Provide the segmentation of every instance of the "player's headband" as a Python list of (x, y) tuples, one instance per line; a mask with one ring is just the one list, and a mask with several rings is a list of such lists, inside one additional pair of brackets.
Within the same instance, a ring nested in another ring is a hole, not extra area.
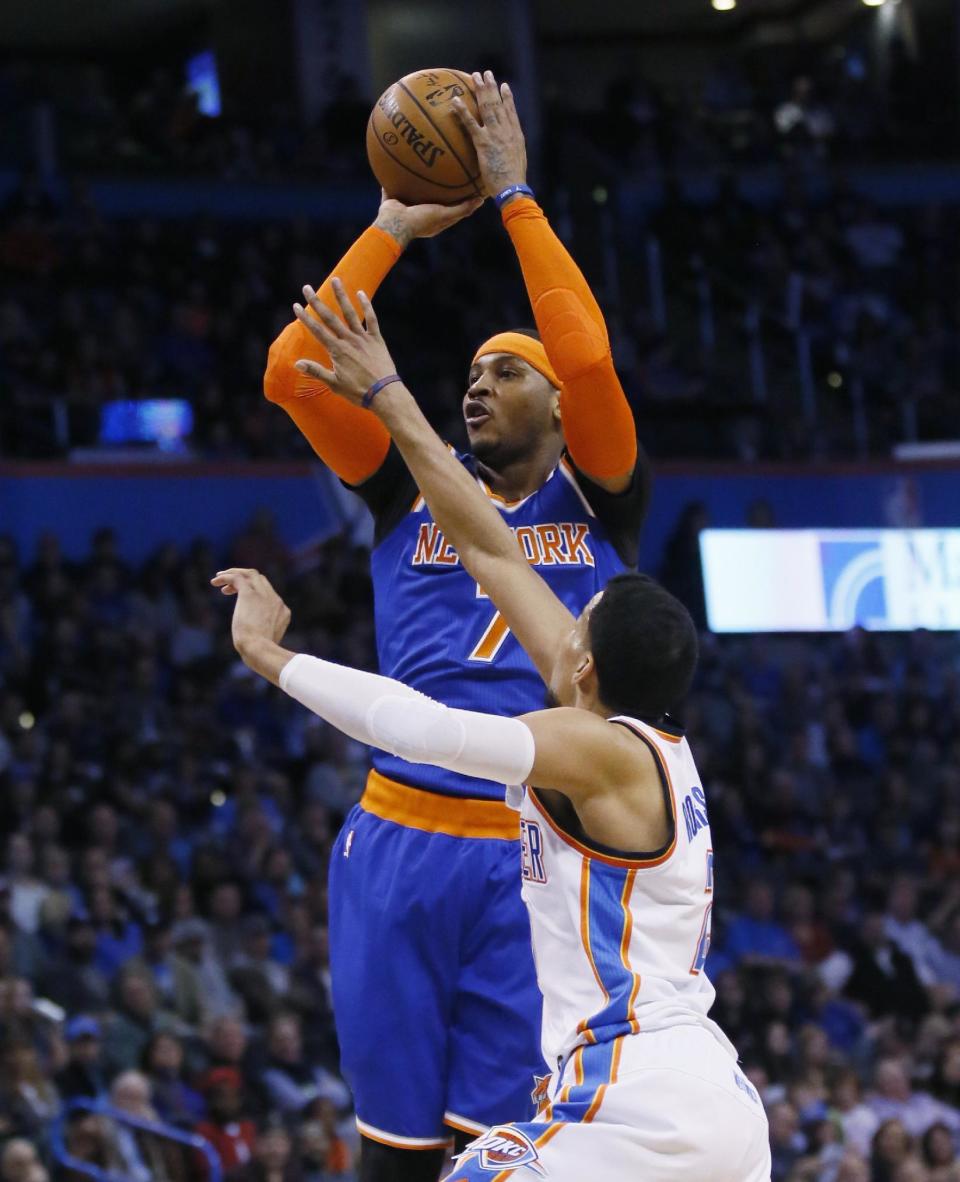
[(473, 364), (481, 357), (489, 354), (502, 353), (516, 356), (525, 361), (540, 373), (557, 389), (561, 388), (561, 383), (549, 361), (543, 343), (522, 333), (514, 332), (502, 332), (490, 338), (479, 347), (473, 359)]

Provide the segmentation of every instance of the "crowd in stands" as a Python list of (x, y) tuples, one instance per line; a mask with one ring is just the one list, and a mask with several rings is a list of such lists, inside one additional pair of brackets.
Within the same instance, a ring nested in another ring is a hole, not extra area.
[[(356, 665), (374, 667), (365, 552), (336, 539), (326, 544), (315, 570), (295, 570), (267, 515), (260, 515), (225, 553), (202, 541), (166, 546), (139, 569), (125, 562), (109, 529), (96, 534), (83, 561), (67, 560), (51, 535), (28, 554), (0, 538), (0, 811), (4, 841), (0, 908), (0, 1180), (12, 1182), (75, 1177), (52, 1161), (51, 1121), (70, 1101), (100, 1096), (125, 1114), (201, 1133), (220, 1153), (228, 1177), (249, 1182), (348, 1179), (356, 1143), (331, 1016), (326, 921), (326, 862), (338, 824), (362, 789), (368, 756), (238, 663), (229, 639), (229, 602), (208, 588), (210, 574), (228, 562), (265, 569), (294, 610), (290, 646)], [(708, 795), (717, 859), (714, 944), (707, 967), (719, 991), (714, 1015), (730, 1034), (770, 1114), (775, 1182), (958, 1182), (960, 1171), (960, 644), (956, 635), (884, 636), (856, 631), (835, 639), (704, 638), (698, 681), (683, 713)], [(62, 1141), (73, 1157), (162, 1182), (205, 1181), (208, 1166), (198, 1153), (77, 1107), (60, 1121)], [(676, 561), (663, 574), (676, 586)]]
[[(645, 259), (625, 252), (619, 308), (595, 254), (596, 208), (569, 215), (562, 193), (543, 195), (545, 206), (592, 278), (610, 321), (615, 358), (627, 393), (641, 411), (645, 442), (659, 457), (764, 458), (846, 457), (859, 453), (886, 455), (898, 440), (951, 438), (960, 408), (959, 211), (933, 206), (912, 214), (878, 208), (841, 189), (827, 205), (810, 199), (798, 182), (780, 205), (759, 209), (726, 189), (705, 209), (673, 200), (648, 226), (661, 244), (671, 309), (664, 330), (652, 318)], [(183, 220), (105, 219), (79, 181), (62, 203), (28, 175), (0, 212), (0, 458), (46, 458), (97, 445), (104, 403), (125, 399), (186, 398), (195, 414), (191, 450), (202, 458), (294, 457), (308, 453), (284, 415), (261, 397), (267, 345), (284, 324), (304, 282), (318, 284), (375, 212), (375, 192), (354, 222), (322, 227), (305, 220), (242, 225), (207, 217)], [(491, 331), (532, 320), (515, 259), (491, 208), (432, 242), (414, 244), (376, 296), (384, 332), (407, 379), (448, 439), (463, 441), (459, 410), (467, 358)], [(748, 307), (759, 308), (768, 389), (766, 403), (758, 402), (744, 326)], [(809, 345), (815, 406), (805, 411), (800, 395), (796, 330), (802, 326)], [(713, 344), (708, 346), (692, 280), (709, 275)]]
[[(846, 48), (752, 65), (733, 54), (692, 84), (657, 88), (634, 72), (609, 84), (600, 111), (573, 110), (567, 92), (545, 86), (540, 197), (585, 268), (609, 317), (616, 361), (630, 398), (643, 409), (645, 442), (658, 457), (806, 459), (884, 454), (899, 440), (950, 438), (960, 411), (958, 210), (934, 205), (910, 211), (874, 207), (835, 176), (828, 202), (810, 192), (810, 165), (846, 165), (877, 154), (913, 160), (952, 142), (942, 125), (954, 108), (928, 95), (930, 80), (901, 42), (895, 40), (883, 88), (856, 33)], [(0, 209), (0, 458), (48, 458), (97, 445), (104, 403), (127, 399), (186, 399), (194, 411), (191, 451), (202, 458), (296, 457), (305, 445), (260, 395), (265, 352), (305, 282), (317, 284), (375, 211), (375, 186), (354, 219), (322, 227), (307, 220), (231, 224), (215, 214), (184, 220), (103, 217), (86, 178), (125, 169), (153, 175), (218, 177), (229, 182), (286, 177), (370, 184), (362, 136), (369, 99), (343, 78), (326, 112), (307, 130), (291, 112), (264, 110), (256, 127), (205, 115), (175, 69), (152, 68), (126, 80), (100, 64), (46, 66), (40, 60), (0, 66), (0, 161), (11, 143), (50, 141), (31, 113), (52, 112), (53, 158), (65, 182), (54, 188), (39, 181), (30, 166), (42, 153), (16, 160), (21, 180)], [(490, 209), (435, 242), (415, 245), (377, 296), (385, 331), (408, 378), (438, 426), (455, 442), (463, 440), (458, 408), (467, 358), (490, 330), (531, 321), (514, 259)], [(704, 207), (672, 187), (686, 170), (772, 162), (783, 170), (785, 193), (774, 205), (754, 206), (741, 197), (731, 178)], [(663, 178), (667, 200), (643, 225), (638, 209), (603, 229), (605, 212), (576, 191), (653, 175)], [(667, 306), (661, 316), (650, 288), (646, 244), (651, 234), (660, 245)], [(811, 385), (801, 387), (808, 356)]]

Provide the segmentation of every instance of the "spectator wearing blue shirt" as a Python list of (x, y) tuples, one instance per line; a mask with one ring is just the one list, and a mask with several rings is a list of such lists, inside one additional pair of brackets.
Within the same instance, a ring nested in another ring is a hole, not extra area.
[(775, 917), (775, 898), (772, 886), (763, 878), (753, 878), (747, 885), (744, 912), (736, 916), (729, 924), (723, 950), (728, 961), (748, 967), (785, 965), (790, 968), (799, 968), (801, 961), (800, 951), (789, 932)]

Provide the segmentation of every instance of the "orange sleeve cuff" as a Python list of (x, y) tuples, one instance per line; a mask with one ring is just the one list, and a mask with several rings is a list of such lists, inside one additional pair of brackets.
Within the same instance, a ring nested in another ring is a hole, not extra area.
[[(347, 403), (323, 384), (301, 373), (293, 367), (298, 359), (307, 358), (329, 367), (330, 359), (326, 349), (295, 319), (285, 327), (270, 347), (264, 381), (264, 392), (267, 399), (283, 406), (318, 456), (342, 479), (351, 484), (360, 484), (378, 469), (387, 454), (390, 440), (387, 431), (371, 412)], [(339, 276), (351, 297), (359, 288), (372, 297), (402, 253), (401, 245), (388, 234), (370, 226), (341, 259), (318, 292), (318, 297), (329, 307), (338, 312), (331, 279)]]
[(530, 198), (516, 198), (505, 206), (501, 216), (518, 255), (535, 320), (548, 358), (561, 383), (561, 413), (566, 443), (573, 461), (584, 474), (598, 481), (623, 477), (634, 470), (638, 454), (636, 430), (632, 412), (614, 367), (604, 317), (579, 267), (553, 231), (538, 204)]

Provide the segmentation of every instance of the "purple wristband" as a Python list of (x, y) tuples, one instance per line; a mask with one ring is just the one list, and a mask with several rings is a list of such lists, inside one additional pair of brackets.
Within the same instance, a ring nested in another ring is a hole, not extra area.
[(362, 408), (369, 408), (373, 400), (380, 391), (389, 384), (403, 381), (399, 374), (391, 374), (380, 379), (371, 385), (363, 397), (361, 404)]

